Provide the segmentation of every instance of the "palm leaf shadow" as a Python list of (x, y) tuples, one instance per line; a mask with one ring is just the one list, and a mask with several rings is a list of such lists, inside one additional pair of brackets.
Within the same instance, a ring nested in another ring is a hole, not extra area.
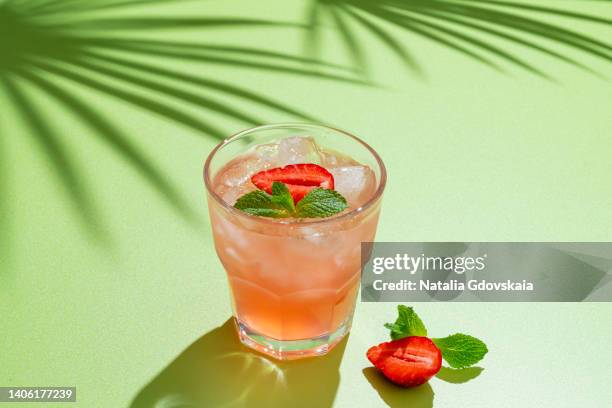
[(69, 111), (73, 112), (75, 116), (94, 131), (92, 134), (99, 137), (107, 144), (116, 151), (148, 180), (177, 211), (193, 222), (197, 220), (191, 208), (186, 205), (179, 193), (165, 177), (162, 171), (153, 165), (152, 161), (145, 156), (136, 145), (130, 142), (128, 137), (111, 122), (101, 114), (88, 106), (85, 102), (62, 87), (52, 82), (40, 73), (36, 73), (28, 71), (20, 71), (21, 75), (35, 84), (46, 93), (52, 96)]
[(284, 112), (290, 115), (309, 121), (315, 121), (313, 117), (305, 113), (279, 103), (265, 96), (243, 88), (237, 87), (227, 83), (184, 73), (150, 64), (145, 64), (134, 62), (124, 58), (102, 55), (91, 53), (90, 56), (95, 59), (99, 59), (118, 67), (132, 69), (140, 73), (148, 73), (157, 75), (162, 78), (175, 78), (185, 83), (201, 87), (205, 89), (210, 89), (218, 91), (244, 99), (256, 104), (259, 104), (278, 111)]
[[(222, 117), (251, 126), (265, 123), (265, 119), (225, 100), (230, 98), (272, 111), (311, 121), (317, 119), (293, 107), (247, 88), (209, 76), (184, 72), (171, 68), (175, 60), (191, 60), (200, 64), (212, 64), (245, 69), (361, 84), (369, 83), (356, 76), (351, 68), (276, 51), (231, 45), (196, 43), (148, 38), (148, 34), (163, 30), (191, 28), (204, 35), (209, 29), (281, 28), (299, 28), (299, 24), (267, 20), (236, 18), (150, 16), (99, 17), (94, 11), (131, 6), (171, 3), (181, 0), (91, 0), (86, 3), (72, 0), (6, 0), (0, 4), (0, 79), (11, 102), (29, 128), (32, 139), (42, 147), (69, 195), (85, 227), (99, 237), (103, 230), (88, 184), (79, 173), (77, 164), (58, 137), (56, 129), (48, 123), (22, 86), (26, 84), (56, 101), (58, 106), (75, 117), (90, 129), (92, 135), (106, 143), (126, 161), (191, 225), (197, 224), (195, 213), (153, 160), (145, 155), (116, 124), (63, 84), (68, 82), (97, 93), (107, 99), (119, 101), (194, 130), (200, 135), (221, 139), (230, 133), (209, 120), (176, 107), (175, 102), (188, 104), (208, 114), (211, 118)], [(139, 33), (135, 38), (118, 38), (116, 30)], [(147, 62), (140, 57), (157, 57), (158, 65)]]
[(359, 43), (354, 36), (352, 36), (349, 28), (344, 19), (345, 17), (335, 8), (331, 8), (330, 13), (339, 32), (343, 39), (346, 46), (356, 65), (361, 71), (366, 72), (368, 69), (364, 51)]
[(152, 4), (185, 1), (189, 0), (88, 0), (86, 3), (81, 0), (49, 0), (49, 1), (40, 1), (37, 8), (34, 4), (31, 10), (35, 11), (39, 14), (54, 13), (60, 12), (65, 13), (80, 12), (85, 11), (89, 12), (95, 10), (110, 8), (116, 9), (121, 7), (134, 6), (144, 4), (150, 5)]
[[(190, 104), (215, 118), (222, 117), (251, 126), (262, 123), (265, 119), (225, 101), (226, 97), (289, 116), (311, 121), (317, 120), (296, 108), (249, 89), (208, 76), (173, 69), (176, 60), (364, 85), (372, 84), (364, 77), (369, 68), (366, 49), (358, 40), (355, 27), (368, 33), (399, 57), (414, 72), (422, 76), (423, 70), (406, 45), (390, 31), (393, 26), (430, 40), (501, 72), (512, 65), (544, 78), (553, 80), (551, 75), (502, 45), (499, 41), (528, 48), (597, 75), (588, 64), (569, 57), (550, 44), (558, 44), (612, 63), (612, 45), (559, 24), (550, 23), (540, 17), (553, 16), (612, 27), (612, 21), (602, 17), (530, 4), (487, 0), (311, 0), (306, 24), (297, 24), (278, 21), (235, 18), (152, 16), (99, 17), (94, 11), (153, 4), (170, 4), (179, 0), (94, 0), (86, 2), (74, 0), (7, 0), (0, 4), (0, 76), (15, 108), (28, 123), (34, 140), (46, 151), (86, 226), (100, 231), (95, 204), (88, 191), (86, 183), (75, 173), (76, 165), (57, 137), (53, 128), (46, 123), (21, 87), (25, 83), (54, 98), (67, 111), (78, 117), (97, 136), (122, 155), (169, 204), (187, 220), (193, 219), (193, 211), (153, 162), (128, 140), (118, 126), (60, 84), (67, 81), (177, 123), (208, 137), (221, 138), (229, 133), (209, 120), (175, 107), (175, 102)], [(256, 48), (147, 38), (148, 33), (185, 28), (197, 29), (202, 35), (210, 29), (242, 29), (255, 27), (272, 29), (285, 28), (305, 29), (308, 55), (302, 56)], [(330, 21), (352, 60), (353, 68), (320, 59), (323, 44), (321, 30), (326, 20)], [(118, 36), (116, 30), (139, 34), (135, 37)], [(156, 64), (140, 58), (156, 57)]]
[(80, 176), (77, 167), (61, 142), (55, 130), (49, 125), (32, 104), (19, 83), (10, 77), (5, 76), (1, 78), (5, 89), (14, 106), (19, 113), (24, 123), (29, 126), (31, 131), (27, 132), (43, 151), (55, 170), (62, 183), (66, 188), (85, 224), (91, 227), (88, 231), (93, 232), (98, 239), (104, 238), (103, 231), (100, 227), (98, 212), (92, 200), (85, 183)]
[[(316, 78), (320, 78), (362, 85), (371, 85), (371, 83), (360, 78), (341, 75), (329, 72), (324, 72), (314, 69), (306, 69), (299, 67), (289, 66), (260, 61), (249, 60), (243, 57), (250, 55), (263, 56), (279, 58), (281, 56), (258, 50), (251, 50), (247, 52), (241, 52), (236, 47), (199, 46), (197, 50), (184, 44), (172, 44), (157, 42), (152, 46), (148, 42), (128, 40), (117, 44), (112, 44), (113, 48), (146, 55), (152, 55), (183, 60), (192, 60), (198, 62), (205, 62), (209, 64), (219, 64), (227, 66), (234, 66), (269, 72), (275, 72), (293, 74)], [(306, 58), (300, 58), (293, 56), (288, 56), (282, 60), (300, 62), (325, 68), (334, 68), (350, 72), (351, 70), (337, 65)], [(235, 52), (240, 52), (242, 59), (234, 56)], [(105, 46), (99, 42), (98, 46)]]
[[(422, 71), (416, 61), (398, 39), (387, 32), (393, 25), (407, 32), (426, 38), (497, 70), (506, 71), (505, 67), (513, 65), (545, 79), (554, 80), (551, 75), (533, 64), (506, 45), (518, 46), (530, 49), (598, 76), (603, 77), (586, 64), (568, 56), (561, 50), (557, 50), (553, 44), (578, 51), (612, 63), (612, 44), (602, 41), (591, 35), (584, 34), (559, 23), (549, 23), (545, 18), (552, 16), (564, 18), (569, 22), (582, 21), (612, 27), (612, 19), (556, 8), (506, 1), (484, 0), (312, 0), (308, 8), (306, 44), (310, 54), (321, 53), (322, 43), (321, 39), (325, 21), (323, 17), (333, 15), (332, 22), (340, 40), (352, 54), (352, 59), (363, 66), (365, 58), (360, 49), (353, 45), (358, 42), (358, 29), (370, 33), (418, 74)], [(340, 27), (338, 23), (338, 16), (347, 17)]]
[[(0, 282), (5, 278), (4, 272), (9, 270), (9, 257), (11, 253), (9, 249), (9, 238), (12, 232), (12, 227), (11, 218), (9, 214), (11, 210), (9, 200), (6, 198), (9, 197), (9, 184), (8, 186), (10, 168), (8, 164), (8, 155), (5, 144), (6, 137), (3, 133), (5, 129), (0, 126), (0, 197), (3, 197), (0, 200)], [(0, 283), (0, 287), (4, 286)]]

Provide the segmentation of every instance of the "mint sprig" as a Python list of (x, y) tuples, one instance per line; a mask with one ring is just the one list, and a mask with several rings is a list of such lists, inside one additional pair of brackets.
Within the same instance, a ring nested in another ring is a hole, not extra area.
[(427, 337), (427, 330), (424, 324), (412, 307), (408, 307), (403, 305), (398, 305), (398, 317), (394, 323), (386, 323), (385, 327), (391, 331), (390, 335), (393, 340), (395, 340), (410, 336), (418, 336)]
[[(450, 367), (459, 369), (469, 367), (479, 362), (487, 354), (488, 349), (484, 342), (472, 336), (464, 334), (458, 333), (442, 338), (433, 338), (432, 340), (441, 351), (443, 359), (448, 363)], [(393, 340), (399, 339), (410, 336), (427, 336), (427, 330), (423, 322), (416, 313), (413, 308), (402, 305), (398, 305), (398, 317), (394, 323), (386, 323), (385, 327), (390, 330), (390, 335)]]
[(292, 197), (286, 185), (281, 182), (274, 182), (271, 189), (272, 195), (260, 190), (256, 190), (239, 197), (234, 206), (234, 207), (250, 214), (260, 216), (276, 218), (285, 218), (289, 217), (300, 218), (316, 218), (327, 217), (342, 211), (348, 206), (345, 198), (339, 193), (333, 190), (318, 188), (313, 189), (301, 200), (295, 205)]

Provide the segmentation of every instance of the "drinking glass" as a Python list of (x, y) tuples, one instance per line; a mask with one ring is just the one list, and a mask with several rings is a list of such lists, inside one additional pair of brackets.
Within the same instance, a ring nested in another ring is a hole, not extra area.
[[(232, 295), (232, 305), (239, 338), (245, 345), (279, 359), (291, 359), (326, 354), (350, 331), (359, 286), (361, 267), (361, 243), (374, 240), (386, 178), (386, 171), (382, 161), (374, 149), (358, 138), (346, 132), (328, 127), (309, 124), (278, 124), (256, 127), (233, 135), (215, 147), (205, 162), (204, 175), (210, 217), (216, 251), (226, 271)], [(310, 137), (326, 152), (338, 152), (371, 169), (375, 177), (375, 185), (370, 196), (361, 205), (329, 218), (303, 219), (276, 219), (254, 216), (237, 209), (223, 199), (215, 188), (214, 177), (230, 161), (250, 151), (256, 146), (295, 136)]]

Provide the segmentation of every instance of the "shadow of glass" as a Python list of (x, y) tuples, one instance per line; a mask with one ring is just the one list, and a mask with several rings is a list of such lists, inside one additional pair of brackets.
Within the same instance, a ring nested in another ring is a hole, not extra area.
[(481, 367), (471, 367), (460, 369), (455, 369), (443, 366), (440, 370), (436, 375), (436, 377), (446, 382), (457, 384), (461, 384), (469, 381), (476, 378), (481, 374), (484, 369)]
[(207, 333), (192, 344), (137, 393), (130, 406), (132, 408), (154, 407), (158, 408), (187, 407), (214, 407), (221, 406), (244, 407), (287, 407), (292, 406), (331, 407), (334, 401), (340, 378), (338, 368), (345, 349), (346, 339), (339, 343), (328, 355), (296, 361), (277, 361), (252, 351), (239, 342), (235, 329), (233, 319), (229, 319), (221, 326)]
[(378, 370), (373, 367), (368, 367), (362, 371), (367, 380), (378, 393), (384, 402), (390, 407), (433, 408), (434, 393), (429, 383), (413, 388), (403, 388), (390, 383)]

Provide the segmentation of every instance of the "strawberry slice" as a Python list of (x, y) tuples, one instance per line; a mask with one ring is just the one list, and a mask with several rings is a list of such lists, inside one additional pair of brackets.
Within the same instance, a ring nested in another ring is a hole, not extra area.
[(440, 370), (441, 366), (442, 356), (440, 351), (437, 347), (429, 338), (425, 337), (412, 336), (389, 342), (386, 342), (370, 348), (367, 352), (367, 357), (388, 379), (397, 384), (404, 387), (414, 387), (425, 383)]
[(252, 176), (251, 181), (256, 187), (269, 193), (271, 192), (273, 182), (282, 182), (286, 185), (296, 204), (298, 202), (313, 189), (318, 187), (326, 189), (334, 189), (334, 179), (331, 173), (321, 166), (311, 163), (304, 163), (302, 164), (292, 164), (259, 172)]

